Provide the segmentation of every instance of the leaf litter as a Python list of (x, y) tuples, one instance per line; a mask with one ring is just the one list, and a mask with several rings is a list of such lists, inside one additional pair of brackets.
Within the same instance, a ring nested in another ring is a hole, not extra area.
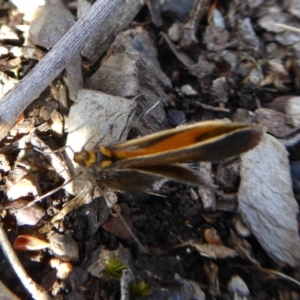
[[(130, 288), (133, 282), (148, 287), (145, 299), (175, 297), (180, 299), (226, 297), (232, 299), (240, 296), (261, 299), (290, 299), (298, 295), (297, 284), (299, 257), (298, 212), (299, 190), (298, 162), (299, 158), (299, 98), (295, 97), (299, 88), (299, 35), (275, 24), (280, 21), (289, 26), (299, 26), (299, 14), (295, 2), (285, 3), (285, 11), (277, 2), (272, 6), (264, 5), (263, 1), (232, 2), (225, 5), (216, 1), (183, 1), (176, 9), (177, 1), (166, 1), (162, 6), (156, 1), (147, 1), (148, 11), (145, 6), (128, 30), (124, 30), (142, 7), (140, 1), (132, 0), (101, 29), (103, 34), (96, 33), (83, 52), (86, 59), (81, 67), (79, 57), (69, 62), (66, 72), (15, 120), (16, 125), (4, 142), (0, 158), (4, 205), (1, 214), (3, 224), (12, 241), (16, 238), (41, 236), (41, 241), (50, 241), (53, 248), (39, 249), (39, 242), (33, 243), (32, 249), (20, 258), (31, 277), (54, 297), (90, 299), (100, 296), (104, 299), (133, 298)], [(47, 193), (70, 179), (75, 171), (72, 162), (73, 152), (103, 143), (116, 143), (190, 121), (226, 118), (243, 122), (263, 124), (273, 137), (267, 134), (258, 147), (236, 159), (194, 165), (197, 170), (204, 169), (212, 185), (217, 185), (215, 193), (169, 182), (161, 187), (160, 194), (134, 199), (113, 193), (126, 212), (126, 221), (136, 236), (149, 252), (139, 252), (134, 241), (92, 185), (88, 185), (87, 178), (72, 182), (76, 192), (71, 189), (72, 183), (51, 195)], [(6, 91), (28, 72), (45, 53), (42, 49), (20, 44), (29, 28), (19, 26), (21, 18), (18, 14), (4, 14), (11, 9), (5, 1), (3, 18), (12, 39), (2, 29), (0, 55), (2, 90)], [(129, 259), (121, 279), (106, 279), (97, 272), (98, 255), (91, 255), (96, 251), (121, 249), (120, 243), (127, 249)], [(8, 177), (14, 177), (16, 183), (29, 177), (32, 190), (18, 188), (19, 195), (9, 202), (5, 190)], [(23, 299), (29, 294), (21, 287), (15, 288), (15, 275), (5, 272), (6, 277), (0, 280)], [(53, 151), (66, 144), (66, 134), (69, 154), (68, 166), (60, 154)], [(240, 213), (249, 230), (242, 229), (236, 220)], [(74, 3), (61, 7), (64, 13), (74, 12)], [(83, 14), (84, 1), (78, 1), (78, 16)], [(93, 274), (88, 275), (87, 259), (94, 266)], [(4, 268), (8, 268), (7, 262), (1, 253), (0, 258)], [(49, 5), (45, 10), (52, 17), (55, 12)], [(51, 28), (46, 26), (47, 33), (43, 37), (52, 36)], [(49, 38), (44, 45), (51, 47), (55, 44)], [(69, 94), (61, 92), (62, 85), (67, 87)], [(40, 155), (32, 156), (32, 146)], [(121, 110), (122, 103), (127, 103), (127, 109)], [(280, 266), (286, 274), (276, 271)], [(99, 70), (94, 64), (99, 58)], [(29, 56), (25, 50), (30, 48), (32, 52)], [(29, 158), (21, 163), (19, 157)], [(287, 97), (276, 102), (277, 97)], [(20, 142), (24, 136), (27, 143)], [(35, 262), (39, 262), (40, 273)], [(269, 267), (267, 272), (261, 265)], [(263, 273), (270, 276), (267, 281)]]

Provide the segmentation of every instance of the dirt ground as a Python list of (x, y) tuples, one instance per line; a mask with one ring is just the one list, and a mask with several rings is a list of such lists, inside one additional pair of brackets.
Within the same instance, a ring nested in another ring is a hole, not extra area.
[[(82, 60), (69, 60), (64, 71), (23, 111), (8, 135), (1, 141), (0, 158), (1, 202), (1, 225), (28, 275), (50, 299), (183, 299), (264, 299), (293, 300), (300, 299), (300, 241), (298, 231), (298, 207), (300, 191), (300, 100), (298, 96), (300, 89), (300, 8), (297, 1), (239, 1), (177, 0), (169, 1), (147, 0), (145, 4), (131, 0), (120, 9), (122, 14), (111, 18), (102, 33), (92, 36), (93, 45), (89, 45), (81, 53)], [(79, 167), (73, 163), (74, 152), (91, 149), (102, 155), (99, 144), (107, 146), (186, 124), (216, 119), (245, 123), (251, 128), (264, 128), (260, 144), (248, 153), (232, 157), (231, 153), (236, 153), (237, 141), (232, 139), (211, 149), (229, 154), (227, 159), (213, 159), (209, 162), (186, 160), (187, 166), (202, 177), (205, 184), (196, 186), (164, 179), (157, 175), (152, 192), (144, 188), (145, 182), (129, 173), (120, 174), (116, 186), (125, 184), (121, 191), (106, 190), (104, 174)], [(7, 0), (0, 2), (0, 64), (2, 97), (10, 84), (15, 85), (26, 76), (73, 25), (91, 1), (67, 1), (50, 4), (32, 18)], [(18, 277), (3, 246), (0, 255), (0, 282), (15, 295), (0, 293), (0, 299), (37, 299)], [(109, 199), (116, 199), (118, 204), (108, 208)], [(106, 197), (101, 196), (101, 190), (105, 190)]]

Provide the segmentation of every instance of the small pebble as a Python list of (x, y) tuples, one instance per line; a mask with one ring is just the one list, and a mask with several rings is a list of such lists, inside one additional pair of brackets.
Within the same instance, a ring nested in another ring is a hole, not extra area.
[(186, 120), (185, 114), (181, 111), (176, 109), (169, 109), (167, 113), (169, 124), (173, 127), (175, 127), (181, 124), (183, 124)]
[(233, 294), (236, 294), (244, 296), (249, 296), (250, 294), (250, 292), (246, 284), (239, 276), (236, 275), (232, 277), (228, 285), (228, 291)]
[(189, 84), (185, 85), (181, 87), (181, 92), (187, 96), (196, 96), (198, 95), (197, 91), (192, 88)]
[(182, 36), (182, 29), (178, 23), (173, 23), (171, 27), (168, 30), (168, 35), (171, 41), (172, 40), (174, 42), (179, 42)]
[(286, 114), (289, 124), (290, 124), (295, 127), (299, 127), (300, 125), (300, 98), (299, 96), (297, 97), (293, 97), (288, 100), (285, 110)]

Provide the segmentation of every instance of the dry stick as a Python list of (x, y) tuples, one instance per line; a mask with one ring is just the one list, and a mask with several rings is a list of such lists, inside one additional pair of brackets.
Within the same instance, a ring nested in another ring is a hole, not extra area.
[(289, 31), (297, 33), (300, 33), (300, 29), (296, 27), (292, 26), (290, 26), (280, 23), (279, 23), (274, 24), (278, 27), (282, 28)]
[(47, 87), (49, 83), (57, 77), (63, 70), (66, 64), (73, 56), (81, 51), (91, 36), (107, 21), (114, 11), (119, 9), (124, 0), (97, 0), (85, 16), (78, 21), (31, 71), (22, 79), (20, 83), (11, 90), (7, 95), (3, 97), (0, 103), (0, 141), (7, 135), (9, 131), (14, 125), (16, 119), (31, 102), (38, 97), (41, 92)]
[(2, 281), (0, 281), (0, 295), (2, 298), (0, 299), (6, 300), (4, 299), (10, 300), (8, 299), (15, 300), (22, 300), (18, 297), (10, 290), (4, 285)]
[(0, 223), (0, 246), (4, 254), (24, 286), (32, 296), (35, 299), (44, 300), (48, 300), (52, 298), (47, 294), (47, 292), (37, 285), (27, 274), (25, 270), (21, 264), (12, 247), (5, 233), (2, 223)]

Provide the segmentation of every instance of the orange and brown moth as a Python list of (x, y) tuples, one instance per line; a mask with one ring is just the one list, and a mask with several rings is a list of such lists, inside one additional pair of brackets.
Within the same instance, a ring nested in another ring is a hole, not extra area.
[(201, 185), (205, 183), (199, 174), (186, 166), (181, 164), (190, 161), (214, 161), (236, 156), (253, 148), (260, 142), (263, 132), (261, 126), (238, 123), (229, 123), (221, 121), (206, 121), (163, 131), (152, 134), (123, 143), (110, 146), (103, 146), (89, 150), (84, 150), (74, 155), (74, 159), (78, 164), (86, 169), (91, 176), (99, 181), (101, 185), (130, 194), (134, 194), (138, 191), (150, 191), (154, 189), (155, 183), (164, 180), (171, 180), (184, 183), (191, 185)]

